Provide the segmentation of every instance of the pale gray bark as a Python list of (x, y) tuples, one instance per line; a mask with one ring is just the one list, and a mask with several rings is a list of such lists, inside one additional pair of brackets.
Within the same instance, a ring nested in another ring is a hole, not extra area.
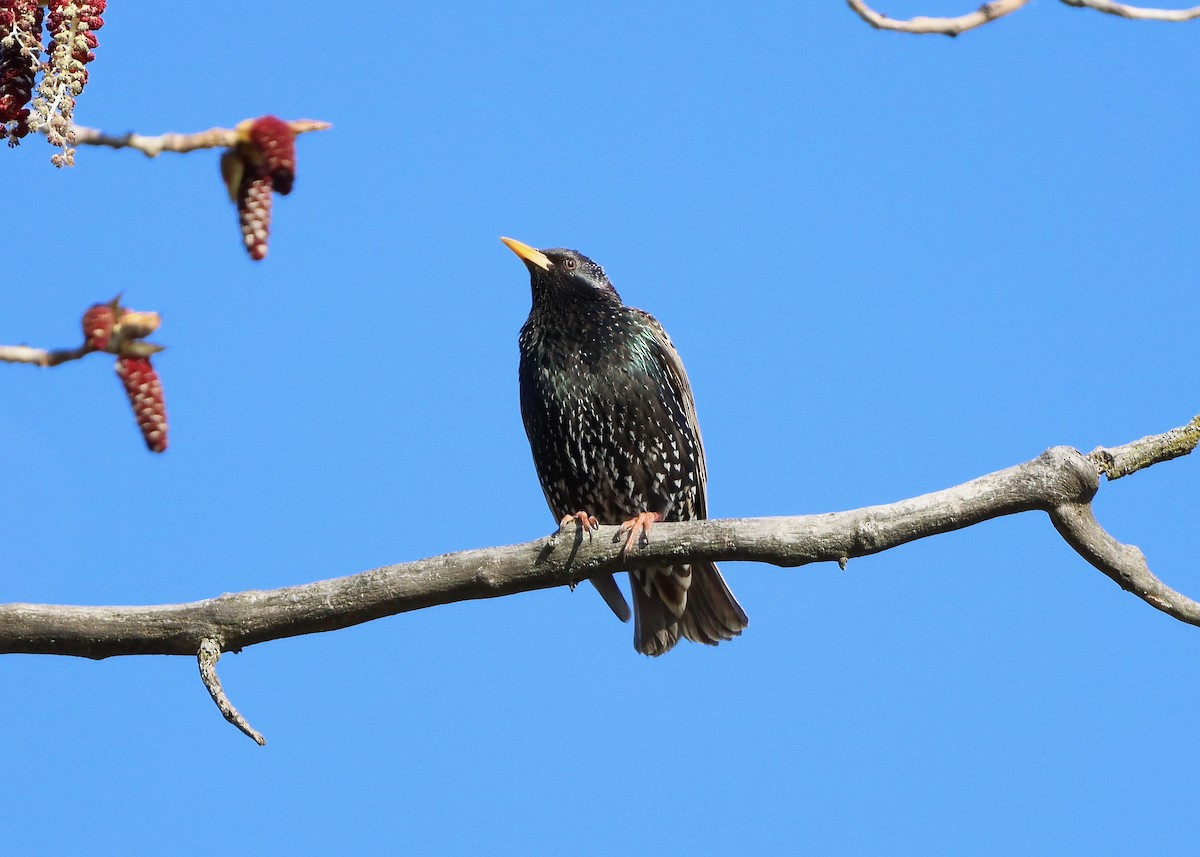
[(1137, 549), (1113, 541), (1091, 517), (1089, 502), (1098, 489), (1101, 471), (1117, 454), (1126, 459), (1140, 445), (1142, 466), (1179, 455), (1195, 446), (1200, 429), (1200, 417), (1186, 427), (1111, 450), (1099, 449), (1087, 455), (1066, 447), (1054, 447), (1033, 460), (948, 489), (889, 504), (820, 515), (699, 521), (656, 524), (650, 544), (623, 558), (614, 526), (601, 527), (592, 537), (569, 530), (558, 536), (509, 546), (467, 551), (384, 567), (349, 576), (267, 591), (246, 591), (185, 604), (100, 607), (11, 603), (0, 605), (0, 653), (40, 653), (102, 658), (118, 655), (167, 654), (195, 656), (203, 640), (217, 640), (224, 652), (275, 639), (341, 628), (395, 614), (437, 605), (576, 583), (596, 574), (663, 563), (700, 560), (761, 562), (788, 568), (821, 561), (841, 562), (1001, 516), (1037, 510), (1046, 512), (1067, 541), (1088, 561), (1131, 591), (1178, 619), (1200, 625), (1196, 603), (1156, 583)]
[(1163, 584), (1150, 570), (1140, 550), (1114, 540), (1096, 521), (1090, 506), (1103, 474), (1113, 479), (1190, 452), (1200, 441), (1199, 415), (1188, 425), (1117, 447), (1097, 449), (1086, 455), (1068, 447), (1054, 447), (1032, 460), (947, 489), (889, 504), (820, 515), (699, 521), (656, 524), (649, 544), (624, 557), (616, 526), (604, 526), (589, 536), (574, 525), (556, 536), (515, 545), (460, 552), (369, 570), (355, 575), (267, 591), (245, 591), (196, 602), (170, 605), (98, 607), (15, 603), (0, 605), (0, 653), (55, 654), (99, 658), (121, 655), (168, 654), (198, 657), (204, 682), (226, 718), (256, 740), (263, 743), (223, 694), (214, 667), (219, 654), (270, 640), (337, 629), (404, 612), (457, 601), (498, 597), (535, 589), (574, 584), (598, 574), (646, 566), (702, 560), (760, 562), (788, 568), (824, 561), (839, 563), (1002, 516), (1031, 511), (1045, 512), (1068, 544), (1097, 569), (1157, 609), (1181, 621), (1200, 626), (1200, 604)]
[[(846, 0), (851, 9), (873, 28), (915, 34), (936, 34), (954, 37), (964, 32), (987, 24), (1026, 6), (1029, 0), (992, 0), (965, 14), (951, 17), (935, 17), (921, 16), (905, 19), (892, 18), (871, 8), (864, 0)], [(1166, 22), (1185, 22), (1200, 18), (1200, 6), (1181, 9), (1166, 9), (1137, 6), (1112, 0), (1059, 0), (1066, 5), (1090, 9), (1107, 14), (1137, 20), (1150, 20)]]

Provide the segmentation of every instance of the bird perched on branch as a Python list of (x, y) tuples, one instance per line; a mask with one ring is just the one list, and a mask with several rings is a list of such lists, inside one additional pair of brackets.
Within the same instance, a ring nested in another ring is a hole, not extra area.
[[(624, 304), (600, 266), (576, 251), (558, 248), (541, 251), (512, 239), (501, 239), (524, 263), (531, 274), (532, 310), (520, 333), (520, 394), (522, 417), (546, 500), (562, 527), (620, 523), (627, 554), (645, 541), (654, 522), (706, 518), (706, 467), (691, 389), (679, 356), (662, 326), (649, 314)], [(707, 645), (734, 638), (747, 626), (747, 618), (714, 564), (707, 562), (646, 568), (629, 572), (634, 606), (634, 647), (641, 653), (658, 656), (671, 649), (681, 636)], [(612, 575), (591, 579), (616, 616), (627, 622), (630, 611)]]

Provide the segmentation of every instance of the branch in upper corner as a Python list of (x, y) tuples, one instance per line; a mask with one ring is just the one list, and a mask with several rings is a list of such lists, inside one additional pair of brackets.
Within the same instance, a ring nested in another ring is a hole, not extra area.
[(1064, 4), (1079, 8), (1087, 8), (1104, 13), (1129, 19), (1171, 22), (1184, 22), (1200, 18), (1200, 6), (1177, 10), (1141, 7), (1105, 0), (1061, 0)]
[[(984, 4), (974, 11), (957, 17), (914, 17), (910, 19), (893, 19), (872, 9), (862, 0), (847, 0), (848, 5), (866, 22), (874, 28), (916, 34), (939, 34), (953, 37), (1002, 17), (1027, 5), (1028, 0), (997, 0)], [(1060, 0), (1064, 4), (1079, 8), (1086, 8), (1108, 14), (1130, 19), (1172, 22), (1183, 22), (1200, 18), (1200, 6), (1177, 10), (1142, 7), (1106, 0)]]
[(909, 19), (893, 19), (873, 10), (862, 0), (847, 0), (849, 7), (874, 28), (916, 34), (939, 34), (954, 37), (965, 31), (979, 27), (1025, 6), (1029, 0), (996, 0), (984, 4), (974, 11), (957, 17), (928, 17), (920, 16)]

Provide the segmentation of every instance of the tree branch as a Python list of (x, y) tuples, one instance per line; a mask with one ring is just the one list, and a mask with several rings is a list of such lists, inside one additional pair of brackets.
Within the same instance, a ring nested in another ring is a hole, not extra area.
[[(851, 9), (873, 28), (916, 34), (939, 34), (954, 37), (965, 31), (982, 26), (1019, 9), (1028, 4), (1028, 0), (995, 0), (984, 4), (974, 11), (957, 17), (929, 17), (919, 16), (908, 19), (893, 19), (872, 9), (862, 0), (846, 0)], [(1059, 0), (1064, 4), (1075, 7), (1092, 9), (1104, 13), (1130, 19), (1182, 22), (1200, 18), (1200, 6), (1178, 10), (1141, 7), (1107, 0)]]
[[(1028, 462), (984, 476), (955, 487), (890, 504), (822, 515), (695, 521), (656, 525), (653, 540), (633, 556), (621, 557), (616, 526), (602, 526), (591, 540), (569, 533), (509, 546), (465, 551), (379, 568), (349, 576), (266, 591), (251, 590), (185, 604), (107, 607), (9, 603), (0, 605), (0, 653), (57, 654), (100, 659), (120, 655), (168, 654), (194, 656), (205, 639), (217, 640), (224, 652), (291, 636), (334, 630), (404, 612), (458, 601), (497, 597), (580, 582), (592, 576), (673, 561), (753, 561), (788, 567), (867, 556), (922, 538), (968, 527), (997, 517), (1035, 510), (1048, 512), (1075, 549), (1096, 566), (1102, 558), (1115, 578), (1131, 570), (1128, 557), (1097, 547), (1071, 506), (1087, 506), (1099, 487), (1100, 471), (1092, 458), (1067, 447), (1056, 447)], [(1193, 449), (1200, 432), (1188, 434)], [(1137, 443), (1156, 443), (1160, 435)]]
[[(238, 141), (236, 129), (216, 128), (189, 134), (171, 133), (155, 136), (144, 136), (132, 132), (121, 135), (111, 135), (92, 128), (75, 126), (76, 145), (106, 146), (117, 149), (132, 148), (152, 158), (165, 151), (182, 153), (202, 149), (220, 148), (225, 149), (234, 147)], [(331, 123), (315, 120), (295, 120), (288, 123), (295, 134), (330, 129)]]
[(965, 31), (981, 26), (1026, 6), (1028, 0), (996, 0), (983, 4), (975, 11), (956, 17), (928, 17), (920, 16), (909, 19), (893, 19), (873, 10), (862, 0), (847, 0), (848, 4), (863, 20), (874, 28), (916, 34), (940, 34), (954, 37)]
[(1088, 454), (1089, 458), (1110, 481), (1117, 479), (1159, 462), (1168, 460), (1190, 453), (1200, 441), (1200, 414), (1185, 425), (1161, 434), (1145, 437), (1131, 443), (1111, 448), (1100, 447)]
[(81, 358), (93, 351), (85, 347), (51, 350), (22, 346), (6, 346), (0, 345), (0, 362), (24, 363), (46, 367), (50, 367)]
[(1140, 549), (1116, 541), (1097, 523), (1090, 506), (1104, 472), (1112, 478), (1191, 452), (1200, 442), (1200, 414), (1186, 426), (1110, 449), (1100, 448), (1087, 455), (1067, 447), (1054, 447), (1032, 460), (947, 489), (890, 504), (819, 515), (661, 523), (654, 528), (654, 540), (631, 556), (622, 557), (617, 526), (603, 526), (587, 539), (579, 529), (516, 545), (459, 552), (370, 570), (355, 575), (267, 591), (247, 591), (184, 604), (104, 607), (12, 603), (0, 605), (0, 653), (57, 654), (100, 659), (120, 655), (168, 654), (198, 656), (205, 683), (225, 718), (261, 744), (261, 738), (227, 700), (214, 673), (218, 654), (271, 640), (337, 629), (429, 606), (575, 584), (596, 575), (669, 562), (676, 564), (705, 560), (761, 562), (788, 568), (826, 560), (844, 565), (851, 558), (878, 553), (912, 541), (964, 528), (1002, 516), (1038, 510), (1046, 512), (1066, 542), (1097, 569), (1157, 609), (1181, 621), (1200, 626), (1200, 604), (1166, 586), (1150, 570)]
[(197, 657), (201, 678), (210, 695), (225, 719), (261, 746), (265, 746), (265, 737), (251, 726), (229, 700), (223, 689), (216, 671), (216, 664), (221, 655), (219, 643), (212, 639), (205, 639), (200, 646)]
[(1176, 10), (1140, 7), (1108, 0), (1061, 0), (1064, 4), (1075, 7), (1092, 9), (1104, 13), (1130, 19), (1172, 22), (1184, 22), (1200, 18), (1200, 5), (1186, 9)]
[(9, 346), (0, 344), (0, 362), (20, 363), (48, 367), (80, 359), (92, 353), (126, 354), (146, 357), (163, 350), (162, 346), (144, 342), (143, 338), (157, 331), (161, 321), (157, 312), (132, 311), (120, 305), (119, 295), (107, 304), (95, 304), (84, 313), (82, 320), (84, 344), (76, 348), (44, 349), (21, 345)]

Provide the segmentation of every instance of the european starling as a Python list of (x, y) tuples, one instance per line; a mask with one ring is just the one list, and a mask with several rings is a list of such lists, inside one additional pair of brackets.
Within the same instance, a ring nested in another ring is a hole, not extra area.
[[(706, 518), (706, 467), (691, 389), (678, 354), (661, 325), (649, 314), (624, 304), (600, 266), (576, 251), (558, 248), (541, 251), (505, 237), (501, 240), (522, 259), (531, 274), (532, 310), (520, 333), (520, 394), (522, 417), (545, 498), (560, 524), (621, 524), (627, 552), (644, 538), (652, 523)], [(634, 647), (644, 655), (661, 655), (672, 648), (681, 634), (689, 640), (712, 645), (739, 635), (748, 619), (713, 563), (653, 567), (629, 572), (635, 616)], [(629, 609), (611, 574), (591, 580), (620, 619), (629, 619)]]

